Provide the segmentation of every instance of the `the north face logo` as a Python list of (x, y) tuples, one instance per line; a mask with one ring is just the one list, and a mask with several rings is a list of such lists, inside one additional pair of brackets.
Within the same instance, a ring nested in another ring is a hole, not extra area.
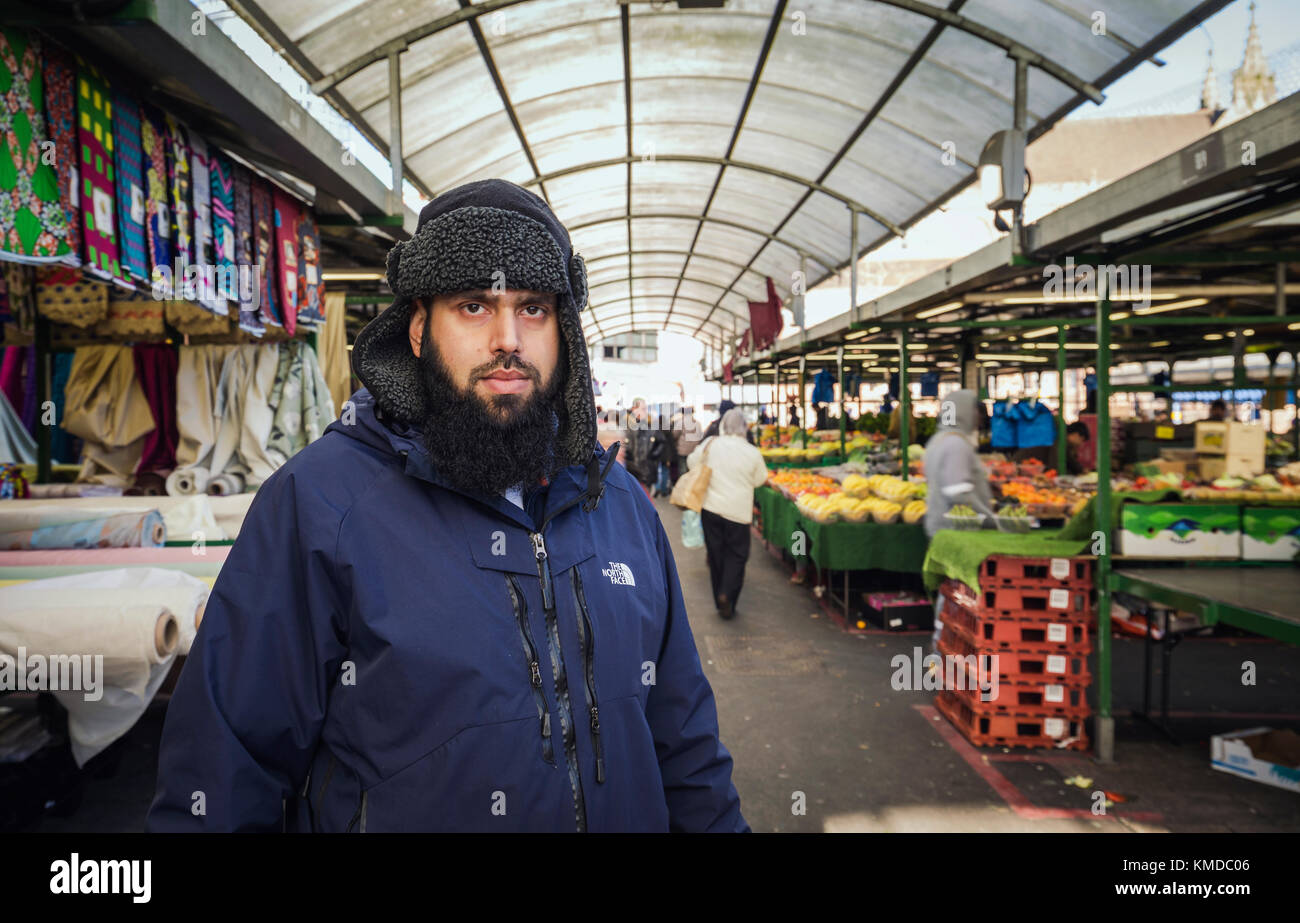
[(620, 562), (610, 562), (610, 566), (606, 569), (602, 569), (602, 574), (606, 576), (610, 579), (612, 584), (631, 586), (635, 586), (635, 581), (631, 570), (628, 565)]

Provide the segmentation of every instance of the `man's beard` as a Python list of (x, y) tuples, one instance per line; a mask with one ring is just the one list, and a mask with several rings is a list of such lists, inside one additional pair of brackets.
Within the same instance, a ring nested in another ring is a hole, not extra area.
[[(468, 391), (460, 390), (452, 379), (435, 344), (430, 339), (426, 323), (419, 363), (428, 413), (421, 425), (422, 440), (437, 473), (455, 488), (499, 494), (514, 486), (526, 489), (550, 478), (560, 466), (556, 462), (557, 420), (554, 405), (563, 380), (563, 356), (550, 380), (543, 385), (538, 369), (515, 358), (502, 356), (492, 362), (475, 368), (470, 374)], [(533, 383), (533, 392), (527, 397), (517, 394), (494, 394), (485, 400), (473, 391), (478, 380), (506, 366), (526, 374)]]

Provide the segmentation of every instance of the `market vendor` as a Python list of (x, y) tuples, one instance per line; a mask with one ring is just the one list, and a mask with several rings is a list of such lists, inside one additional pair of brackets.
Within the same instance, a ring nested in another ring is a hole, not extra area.
[(1068, 425), (1066, 432), (1067, 448), (1066, 458), (1067, 466), (1067, 473), (1071, 475), (1080, 475), (1092, 470), (1093, 466), (1086, 465), (1081, 455), (1084, 446), (1089, 442), (1091, 435), (1085, 423), (1076, 420)]

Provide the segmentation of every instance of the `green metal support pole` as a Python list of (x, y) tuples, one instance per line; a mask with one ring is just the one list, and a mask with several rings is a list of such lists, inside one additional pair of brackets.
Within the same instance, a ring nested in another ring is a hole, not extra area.
[(1058, 388), (1057, 473), (1064, 476), (1067, 472), (1067, 451), (1065, 409), (1066, 331), (1064, 327), (1058, 327), (1057, 334), (1057, 346), (1056, 365)]
[(837, 374), (839, 390), (839, 406), (840, 410), (839, 419), (840, 453), (841, 461), (845, 458), (847, 454), (845, 450), (846, 442), (845, 434), (846, 430), (845, 382), (844, 371), (844, 348), (841, 344), (837, 349)]
[(1096, 562), (1098, 673), (1097, 694), (1096, 751), (1100, 761), (1106, 763), (1114, 762), (1114, 721), (1111, 711), (1111, 660), (1112, 654), (1110, 569), (1112, 549), (1110, 391), (1110, 307), (1109, 294), (1102, 280), (1101, 290), (1102, 297), (1097, 303), (1097, 336), (1098, 348), (1096, 360), (1097, 398), (1097, 463), (1098, 489), (1095, 502), (1095, 529), (1092, 546), (1100, 551)]
[(1293, 351), (1291, 355), (1292, 370), (1291, 381), (1293, 396), (1293, 417), (1291, 431), (1293, 445), (1297, 458), (1300, 458), (1300, 351)]
[(908, 353), (907, 328), (899, 329), (898, 338), (899, 346), (900, 424), (899, 433), (902, 476), (903, 481), (909, 480), (909, 446), (910, 436), (909, 427), (911, 406), (907, 372)]
[(799, 422), (801, 446), (807, 448), (807, 414), (806, 391), (806, 357), (800, 355), (799, 366)]

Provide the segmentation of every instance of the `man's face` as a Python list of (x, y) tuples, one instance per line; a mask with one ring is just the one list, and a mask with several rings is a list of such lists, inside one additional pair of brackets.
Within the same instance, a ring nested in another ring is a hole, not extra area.
[(1078, 433), (1071, 432), (1067, 434), (1067, 441), (1070, 446), (1076, 447), (1081, 446), (1085, 439)]
[(515, 418), (534, 396), (550, 390), (559, 363), (560, 343), (556, 294), (507, 289), (497, 294), (491, 291), (470, 291), (418, 301), (411, 312), (409, 335), (414, 355), (421, 356), (427, 317), (430, 338), (453, 385), (462, 393), (474, 395), (495, 419), (505, 423)]

